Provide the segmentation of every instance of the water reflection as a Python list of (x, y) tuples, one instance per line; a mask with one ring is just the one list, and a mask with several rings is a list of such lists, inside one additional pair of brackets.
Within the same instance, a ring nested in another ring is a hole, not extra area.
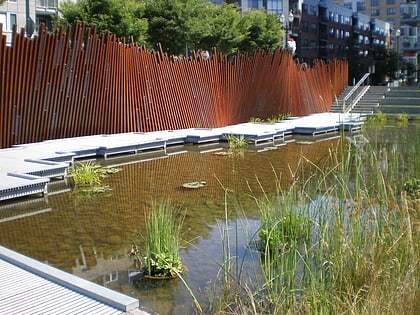
[[(100, 162), (121, 167), (123, 171), (111, 175), (103, 182), (113, 190), (94, 197), (88, 197), (77, 194), (64, 182), (55, 185), (60, 187), (60, 193), (49, 195), (36, 201), (30, 198), (17, 202), (0, 204), (0, 240), (2, 245), (87, 279), (139, 298), (140, 304), (161, 314), (183, 314), (190, 313), (192, 302), (191, 297), (180, 281), (176, 280), (132, 282), (129, 276), (134, 264), (127, 254), (134, 242), (141, 247), (139, 235), (144, 229), (144, 211), (153, 201), (168, 199), (186, 211), (183, 233), (184, 240), (189, 241), (181, 253), (187, 271), (185, 275), (194, 292), (201, 292), (200, 300), (204, 301), (205, 289), (219, 271), (219, 267), (209, 257), (220, 260), (221, 248), (219, 225), (227, 207), (232, 228), (242, 224), (240, 218), (256, 219), (259, 214), (252, 197), (276, 191), (279, 184), (287, 188), (297, 167), (311, 167), (301, 160), (302, 156), (316, 164), (323, 164), (330, 151), (336, 149), (339, 139), (335, 137), (314, 143), (304, 138), (265, 150), (261, 147), (245, 152), (244, 156), (225, 157), (213, 153), (222, 148), (190, 146), (179, 148), (176, 154), (140, 162), (136, 156), (116, 158)], [(256, 229), (256, 221), (249, 220), (254, 226), (249, 229), (241, 228), (235, 230), (243, 232), (233, 236), (238, 240), (238, 248), (232, 247), (232, 255), (244, 257), (252, 261), (252, 254), (246, 251), (245, 243), (248, 238), (244, 231)], [(182, 184), (195, 181), (206, 181), (206, 185), (199, 189), (184, 189)], [(394, 130), (383, 140), (390, 145), (405, 138), (396, 136)], [(228, 205), (225, 204), (225, 192), (228, 192)], [(379, 133), (370, 136), (383, 139)], [(389, 150), (380, 156), (385, 156)]]

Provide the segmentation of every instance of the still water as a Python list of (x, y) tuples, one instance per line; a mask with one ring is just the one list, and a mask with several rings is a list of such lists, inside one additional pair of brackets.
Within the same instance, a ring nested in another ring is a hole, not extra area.
[[(144, 229), (144, 210), (155, 201), (169, 200), (186, 215), (183, 227), (183, 246), (181, 254), (186, 269), (185, 278), (201, 303), (206, 303), (209, 289), (216, 280), (222, 258), (222, 245), (221, 236), (226, 212), (229, 218), (232, 256), (236, 256), (246, 265), (258, 259), (257, 254), (247, 249), (247, 241), (258, 228), (258, 210), (253, 199), (265, 193), (274, 193), (279, 185), (285, 189), (298, 168), (305, 167), (302, 156), (316, 164), (322, 164), (330, 150), (336, 150), (341, 138), (338, 134), (325, 138), (292, 138), (265, 151), (264, 146), (254, 147), (236, 156), (222, 156), (215, 153), (224, 148), (220, 145), (172, 147), (168, 155), (163, 152), (133, 156), (116, 157), (105, 161), (98, 159), (99, 164), (121, 168), (120, 172), (109, 175), (102, 183), (110, 186), (111, 191), (88, 197), (76, 192), (68, 182), (63, 180), (51, 183), (50, 194), (43, 198), (28, 198), (0, 204), (0, 241), (2, 245), (76, 275), (137, 298), (144, 309), (161, 314), (187, 314), (192, 312), (192, 298), (180, 280), (132, 281), (127, 275), (134, 265), (127, 255), (133, 242), (141, 247), (141, 234)], [(415, 122), (407, 126), (401, 127), (390, 125), (361, 134), (346, 134), (343, 138), (375, 142), (381, 150), (419, 151), (419, 122)], [(199, 189), (184, 189), (182, 184), (195, 181), (205, 181), (206, 185)]]

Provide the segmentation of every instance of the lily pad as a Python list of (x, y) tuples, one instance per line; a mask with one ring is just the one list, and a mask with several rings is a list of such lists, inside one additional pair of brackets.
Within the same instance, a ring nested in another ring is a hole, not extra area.
[(195, 189), (203, 187), (207, 184), (206, 183), (205, 181), (201, 181), (197, 182), (193, 182), (185, 183), (182, 185), (184, 188)]
[(278, 148), (274, 146), (268, 146), (263, 148), (268, 151), (271, 150), (275, 150)]
[(213, 154), (218, 155), (232, 155), (233, 153), (234, 152), (224, 151), (220, 151)]

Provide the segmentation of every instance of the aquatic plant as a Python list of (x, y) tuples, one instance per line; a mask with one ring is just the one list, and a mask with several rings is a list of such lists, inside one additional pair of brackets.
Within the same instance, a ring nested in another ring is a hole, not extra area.
[[(309, 237), (309, 233), (312, 223), (304, 212), (300, 212), (296, 207), (297, 201), (292, 199), (291, 196), (297, 196), (289, 191), (279, 196), (273, 197), (273, 200), (256, 200), (261, 215), (260, 218), (260, 228), (258, 234), (259, 238), (258, 243), (258, 248), (263, 252), (272, 252), (277, 253), (282, 250), (289, 247), (294, 244), (305, 240)], [(294, 185), (290, 188), (293, 189)]]
[(145, 274), (152, 277), (175, 277), (183, 272), (183, 264), (179, 253), (181, 237), (181, 229), (183, 222), (183, 216), (176, 218), (175, 208), (167, 201), (159, 203), (154, 203), (152, 207), (145, 212), (145, 235), (143, 236), (145, 243)]
[[(396, 177), (407, 159), (414, 161), (404, 175), (414, 174), (419, 168), (415, 150), (404, 154), (394, 151), (388, 157), (388, 167), (385, 171), (377, 154), (378, 150), (373, 141), (361, 146), (351, 146), (343, 142), (325, 158), (329, 163), (314, 162), (302, 157), (303, 162), (310, 167), (303, 167), (292, 177), (296, 179), (288, 190), (278, 189), (277, 195), (271, 196), (264, 192), (264, 197), (255, 197), (261, 213), (261, 228), (254, 237), (264, 241), (266, 250), (262, 251), (258, 271), (248, 279), (244, 277), (245, 271), (231, 272), (229, 244), (223, 247), (223, 259), (220, 265), (225, 270), (220, 290), (213, 289), (208, 313), (297, 314), (334, 314), (338, 313), (355, 314), (415, 314), (420, 306), (420, 229), (419, 200), (411, 191), (418, 192), (419, 180)], [(232, 241), (224, 235), (224, 243)]]
[(269, 117), (267, 121), (271, 123), (274, 123), (282, 121), (292, 116), (291, 113), (286, 113), (288, 114), (282, 114), (274, 115), (270, 117)]
[(73, 176), (76, 185), (83, 185), (87, 186), (94, 185), (101, 185), (101, 179), (104, 173), (100, 166), (96, 163), (92, 161), (88, 161), (86, 162), (74, 164), (74, 166), (69, 169), (69, 175)]
[(409, 117), (407, 113), (398, 113), (396, 117), (398, 127), (399, 126), (406, 126), (408, 123)]
[(254, 123), (261, 123), (264, 121), (260, 118), (256, 117), (251, 117), (249, 121), (249, 122)]
[(370, 125), (383, 126), (387, 120), (387, 115), (381, 111), (377, 111), (372, 115), (367, 116), (366, 121), (367, 124)]
[(102, 179), (108, 175), (121, 171), (121, 169), (117, 168), (107, 168), (102, 167), (94, 161), (86, 161), (88, 162), (78, 163), (74, 164), (72, 168), (69, 169), (68, 174), (73, 178), (76, 188), (75, 192), (80, 193), (84, 196), (93, 196), (97, 194), (107, 192), (111, 190), (111, 187), (108, 185), (102, 185)]
[(403, 183), (403, 188), (409, 195), (418, 196), (420, 195), (420, 179), (414, 178), (410, 178), (412, 179), (409, 179)]
[(248, 139), (244, 136), (243, 135), (237, 136), (230, 134), (226, 134), (225, 137), (228, 143), (229, 150), (240, 150), (246, 148), (248, 145)]
[(273, 115), (268, 118), (269, 119), (264, 119), (256, 117), (251, 117), (249, 121), (249, 122), (254, 123), (266, 123), (264, 122), (271, 123), (276, 123), (286, 119), (292, 116), (292, 114), (290, 113), (285, 113), (287, 114), (283, 114)]

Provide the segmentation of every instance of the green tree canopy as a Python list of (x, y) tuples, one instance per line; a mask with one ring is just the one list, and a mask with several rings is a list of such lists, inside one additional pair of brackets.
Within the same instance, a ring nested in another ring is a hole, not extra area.
[(278, 16), (275, 14), (268, 14), (263, 10), (250, 10), (245, 13), (241, 20), (240, 25), (241, 32), (244, 37), (239, 46), (240, 51), (251, 52), (257, 49), (263, 49), (272, 50), (282, 45), (283, 32), (278, 21)]
[(60, 4), (59, 9), (61, 16), (54, 23), (55, 27), (62, 25), (72, 25), (78, 21), (84, 22), (89, 25), (97, 25), (99, 32), (110, 32), (120, 38), (131, 38), (138, 43), (145, 43), (147, 38), (147, 29), (148, 25), (147, 21), (144, 17), (145, 5), (143, 1), (129, 0), (124, 1), (112, 0), (78, 0), (77, 2), (67, 1)]
[(240, 30), (239, 25), (241, 19), (241, 15), (239, 9), (232, 5), (225, 4), (220, 6), (215, 6), (211, 13), (211, 20), (206, 24), (207, 28), (202, 37), (200, 43), (203, 49), (210, 50), (215, 46), (219, 52), (227, 55), (238, 50), (239, 43), (241, 42), (244, 37)]
[(249, 52), (259, 48), (273, 50), (281, 45), (281, 31), (277, 16), (269, 14), (262, 10), (250, 11), (242, 16), (238, 7), (232, 4), (215, 5), (206, 0), (129, 0), (125, 1), (111, 0), (79, 0), (75, 2), (69, 1), (61, 3), (59, 9), (62, 16), (55, 21), (55, 27), (62, 25), (72, 25), (79, 20), (89, 25), (96, 24), (99, 32), (109, 32), (119, 37), (131, 38), (139, 44), (146, 44), (153, 49), (159, 43), (165, 51), (172, 55), (184, 54), (191, 50), (211, 50), (214, 46), (220, 53), (229, 54), (238, 50)]
[(145, 16), (148, 21), (148, 36), (149, 42), (154, 48), (159, 42), (164, 49), (172, 54), (180, 54), (184, 52), (187, 41), (186, 36), (186, 31), (185, 20), (186, 16), (185, 11), (185, 4), (181, 1), (153, 0), (146, 5), (146, 9)]
[(241, 16), (238, 8), (226, 4), (217, 6), (205, 0), (180, 0), (176, 1), (160, 0), (153, 0), (148, 3), (146, 11), (146, 16), (149, 22), (149, 41), (153, 46), (159, 43), (171, 54), (183, 54), (188, 50), (211, 50), (214, 46), (219, 51), (223, 53), (228, 54), (236, 50), (239, 43), (242, 37), (239, 27)]

